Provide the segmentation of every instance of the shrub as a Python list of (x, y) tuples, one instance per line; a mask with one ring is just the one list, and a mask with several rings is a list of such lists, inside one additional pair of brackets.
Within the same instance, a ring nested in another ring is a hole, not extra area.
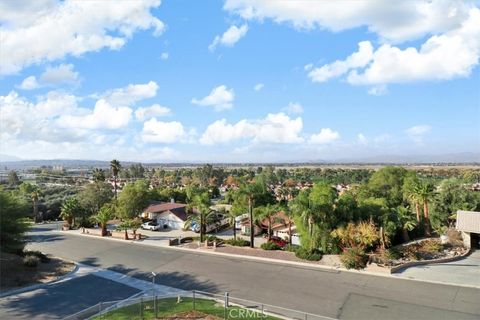
[(295, 256), (301, 259), (311, 261), (317, 261), (321, 260), (322, 256), (322, 253), (318, 250), (313, 250), (311, 251), (306, 249), (302, 247), (299, 247), (295, 252)]
[(368, 257), (362, 249), (358, 248), (349, 248), (344, 251), (340, 257), (341, 261), (343, 264), (347, 269), (361, 269), (365, 268), (368, 260)]
[(413, 245), (404, 246), (401, 251), (404, 258), (410, 260), (415, 261), (420, 259), (420, 255), (419, 251), (420, 245), (418, 244), (411, 244)]
[(46, 263), (50, 262), (50, 258), (42, 252), (38, 251), (34, 250), (36, 251), (26, 251), (24, 252), (24, 256), (34, 256), (38, 258), (42, 263)]
[(283, 247), (284, 252), (285, 251), (292, 252), (296, 252), (300, 247), (298, 245), (288, 244), (287, 245)]
[(463, 246), (463, 239), (461, 234), (462, 233), (457, 230), (453, 228), (449, 228), (446, 232), (447, 237), (448, 235), (449, 240), (449, 244), (450, 244), (455, 247), (459, 246)]
[(278, 245), (275, 243), (271, 241), (264, 243), (261, 246), (262, 249), (267, 250), (281, 250), (282, 248)]
[(240, 238), (236, 239), (230, 238), (232, 239), (228, 239), (224, 240), (224, 244), (225, 243), (232, 246), (236, 246), (243, 247), (251, 245), (249, 244), (251, 243), (247, 240)]
[(443, 249), (443, 245), (437, 240), (426, 240), (421, 243), (421, 246), (419, 251), (427, 253), (437, 253), (442, 251)]
[(30, 267), (37, 267), (38, 263), (39, 265), (40, 260), (41, 259), (36, 256), (32, 255), (27, 255), (23, 258), (23, 262), (25, 266)]
[(385, 258), (389, 260), (398, 260), (402, 258), (402, 251), (400, 248), (396, 247), (393, 247), (386, 250), (385, 251)]

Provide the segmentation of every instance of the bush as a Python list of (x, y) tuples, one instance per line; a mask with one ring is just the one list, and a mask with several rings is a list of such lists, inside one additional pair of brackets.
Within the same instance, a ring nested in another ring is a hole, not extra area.
[(362, 249), (358, 248), (349, 248), (344, 251), (340, 257), (341, 261), (346, 268), (349, 269), (361, 269), (365, 268), (368, 261), (368, 257)]
[(288, 244), (287, 245), (283, 247), (284, 252), (285, 251), (292, 252), (296, 252), (300, 247), (298, 245)]
[(442, 251), (443, 249), (443, 245), (437, 240), (426, 240), (421, 243), (420, 251), (422, 252), (429, 253), (437, 253)]
[(27, 255), (23, 258), (23, 262), (25, 266), (30, 267), (37, 267), (38, 263), (39, 265), (40, 260), (41, 259), (36, 256), (32, 255)]
[(420, 255), (419, 251), (420, 245), (418, 244), (414, 244), (410, 245), (402, 247), (401, 251), (404, 258), (409, 260), (416, 261), (420, 259)]
[(262, 249), (267, 250), (281, 250), (282, 248), (277, 244), (271, 241), (264, 243), (261, 246)]
[(230, 238), (232, 239), (228, 239), (224, 240), (224, 243), (232, 246), (236, 246), (243, 247), (251, 245), (249, 244), (251, 243), (247, 240), (241, 238), (234, 240), (236, 239)]
[(385, 258), (389, 260), (398, 260), (402, 258), (403, 254), (401, 249), (397, 247), (393, 247), (388, 249), (385, 251)]
[(449, 240), (449, 244), (455, 247), (462, 246), (463, 246), (463, 239), (461, 234), (462, 233), (457, 230), (453, 228), (449, 228), (446, 232), (447, 237), (448, 235)]
[(317, 261), (321, 260), (322, 256), (322, 253), (318, 250), (313, 250), (311, 251), (306, 249), (302, 247), (298, 247), (295, 252), (295, 256), (301, 259), (311, 261)]
[(24, 256), (34, 256), (38, 258), (42, 263), (46, 263), (50, 262), (50, 258), (42, 252), (38, 251), (34, 250), (36, 251), (26, 251), (24, 252)]

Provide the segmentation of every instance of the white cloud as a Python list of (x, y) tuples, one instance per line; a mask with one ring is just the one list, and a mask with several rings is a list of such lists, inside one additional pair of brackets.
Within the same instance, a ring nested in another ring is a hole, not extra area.
[(113, 105), (121, 105), (126, 106), (131, 105), (141, 100), (153, 97), (156, 95), (158, 88), (157, 82), (151, 81), (145, 84), (131, 84), (123, 88), (119, 88), (112, 90), (107, 91), (99, 96), (109, 103)]
[(234, 89), (228, 89), (225, 85), (221, 85), (212, 89), (209, 95), (201, 99), (193, 98), (190, 102), (197, 105), (206, 106), (212, 106), (216, 111), (220, 111), (233, 108), (234, 94)]
[(219, 120), (209, 125), (200, 138), (200, 144), (211, 145), (221, 143), (227, 143), (235, 140), (246, 139), (250, 139), (255, 142), (276, 143), (298, 143), (303, 141), (303, 138), (299, 136), (303, 126), (303, 122), (301, 118), (292, 119), (284, 113), (268, 114), (265, 119), (255, 120), (250, 120), (244, 119), (234, 124), (227, 123), (226, 119)]
[[(118, 50), (129, 40), (136, 31), (153, 28), (155, 37), (159, 35), (164, 31), (164, 24), (150, 13), (151, 9), (160, 6), (160, 0), (133, 1), (78, 1), (70, 0), (53, 2), (45, 0), (36, 4), (10, 1), (2, 2), (0, 6), (0, 31), (2, 35), (2, 50), (0, 50), (0, 74), (13, 74), (30, 65), (61, 59), (68, 55), (79, 56), (87, 52), (98, 51), (104, 48)], [(19, 20), (23, 17), (24, 21)]]
[(384, 134), (383, 134), (376, 136), (373, 140), (375, 144), (379, 144), (387, 141), (391, 139), (391, 135), (386, 133)]
[(165, 60), (167, 60), (169, 57), (169, 53), (167, 52), (163, 52), (162, 54), (161, 52), (160, 59)]
[(360, 133), (357, 136), (357, 140), (359, 144), (363, 145), (367, 145), (368, 144), (368, 140), (364, 134)]
[(171, 110), (169, 108), (162, 106), (158, 104), (155, 104), (149, 107), (141, 107), (137, 109), (136, 109), (135, 113), (136, 119), (141, 121), (145, 120), (149, 118), (166, 116), (171, 114)]
[(254, 90), (258, 92), (259, 91), (263, 89), (264, 88), (264, 84), (263, 83), (259, 83), (254, 86)]
[(156, 118), (152, 118), (144, 123), (142, 132), (141, 137), (144, 142), (159, 143), (174, 143), (183, 140), (187, 139), (189, 134), (186, 131), (184, 127), (181, 123), (176, 121), (170, 122), (163, 122), (159, 121), (158, 122)]
[(231, 47), (238, 42), (241, 38), (245, 36), (248, 31), (248, 26), (245, 24), (239, 27), (235, 26), (232, 26), (224, 32), (221, 36), (217, 35), (212, 42), (208, 47), (210, 51), (214, 51), (218, 45), (222, 45), (227, 47)]
[(61, 64), (55, 67), (48, 66), (45, 71), (40, 77), (40, 82), (44, 85), (55, 85), (63, 83), (74, 83), (78, 81), (78, 72), (74, 71), (74, 66), (71, 64)]
[(376, 96), (380, 96), (384, 95), (388, 93), (388, 89), (386, 85), (378, 85), (372, 87), (368, 90), (368, 94)]
[[(419, 49), (412, 47), (402, 49), (385, 43), (372, 52), (369, 48), (373, 47), (369, 41), (359, 42), (359, 50), (345, 60), (340, 60), (312, 70), (309, 74), (313, 81), (326, 81), (332, 78), (341, 76), (348, 73), (346, 79), (350, 84), (359, 85), (382, 85), (390, 83), (400, 83), (416, 81), (426, 81), (447, 80), (460, 77), (466, 77), (470, 75), (473, 68), (479, 64), (480, 55), (480, 9), (474, 8), (468, 12), (468, 18), (457, 28), (440, 35), (431, 36)], [(358, 55), (363, 57), (353, 64), (351, 58)], [(372, 93), (378, 92), (374, 89)]]
[(423, 144), (423, 140), (425, 135), (429, 133), (432, 129), (433, 128), (429, 125), (419, 125), (411, 127), (404, 131), (406, 132), (406, 133), (409, 137), (411, 139), (417, 144)]
[(31, 90), (36, 89), (40, 87), (40, 85), (37, 80), (35, 76), (30, 76), (26, 78), (22, 81), (22, 83), (17, 87), (20, 89), (27, 90)]
[(350, 70), (355, 68), (364, 67), (372, 60), (373, 56), (373, 47), (369, 41), (363, 41), (358, 44), (359, 50), (348, 57), (344, 60), (338, 60), (331, 64), (327, 64), (322, 66), (322, 67), (311, 69), (308, 75), (312, 80), (314, 82), (324, 82), (336, 77), (340, 76), (344, 74)]
[(314, 134), (310, 137), (309, 142), (309, 143), (314, 144), (328, 144), (340, 139), (340, 134), (336, 131), (331, 130), (333, 129), (327, 128), (322, 128), (318, 134)]
[(224, 6), (225, 10), (238, 15), (247, 20), (257, 19), (255, 20), (271, 19), (278, 23), (291, 23), (295, 28), (308, 29), (318, 28), (331, 30), (335, 32), (365, 26), (372, 32), (377, 33), (382, 40), (394, 42), (416, 39), (428, 34), (438, 34), (458, 27), (468, 14), (468, 10), (475, 5), (475, 1), (433, 1), (427, 0), (405, 1), (364, 0), (348, 1), (310, 1), (306, 0), (288, 1), (240, 0), (227, 0)]
[(303, 108), (301, 104), (297, 102), (293, 103), (294, 102), (290, 102), (288, 106), (282, 109), (284, 111), (289, 114), (302, 114), (303, 112)]
[(103, 99), (97, 101), (93, 110), (87, 109), (81, 110), (86, 114), (77, 116), (71, 115), (62, 115), (58, 120), (58, 125), (62, 127), (85, 129), (119, 129), (127, 126), (131, 119), (132, 109), (128, 107), (115, 107), (113, 106)]

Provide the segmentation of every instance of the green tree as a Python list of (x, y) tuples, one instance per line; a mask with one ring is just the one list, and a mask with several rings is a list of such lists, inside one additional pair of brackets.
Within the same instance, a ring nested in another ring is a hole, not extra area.
[(267, 205), (255, 208), (255, 217), (260, 221), (264, 219), (267, 220), (267, 224), (268, 230), (267, 229), (268, 240), (270, 241), (273, 234), (272, 227), (273, 223), (276, 223), (275, 218), (276, 214), (282, 209), (277, 205), (275, 205), (267, 204)]
[(115, 210), (114, 206), (110, 203), (107, 203), (102, 206), (96, 215), (92, 216), (93, 220), (100, 225), (102, 232), (102, 236), (106, 236), (107, 234), (107, 223), (115, 217)]
[(404, 199), (408, 200), (415, 208), (417, 222), (420, 222), (420, 195), (419, 197), (421, 183), (418, 177), (415, 172), (409, 172), (404, 180), (404, 183), (402, 188), (404, 197)]
[(196, 224), (200, 226), (200, 241), (203, 242), (207, 224), (212, 222), (214, 217), (214, 212), (210, 208), (210, 200), (208, 192), (204, 192), (199, 194), (193, 195), (191, 201), (188, 205), (187, 208), (190, 213), (185, 223), (185, 228), (191, 227)]
[(16, 186), (20, 184), (20, 180), (16, 172), (17, 171), (11, 170), (8, 174), (8, 182), (9, 186)]
[(410, 242), (409, 231), (415, 230), (413, 229), (417, 226), (417, 222), (415, 218), (415, 217), (409, 209), (403, 206), (400, 206), (396, 208), (395, 207), (394, 212), (398, 220), (397, 220), (399, 224), (402, 231), (402, 237), (404, 242)]
[(41, 191), (39, 187), (35, 185), (28, 183), (22, 183), (20, 186), (20, 190), (23, 194), (31, 199), (33, 208), (33, 218), (34, 222), (38, 222), (39, 218), (38, 214), (39, 214), (38, 206), (39, 202), (39, 199), (41, 195)]
[(84, 210), (87, 216), (93, 215), (97, 213), (103, 205), (110, 202), (113, 196), (111, 185), (107, 183), (98, 182), (86, 185), (78, 194), (76, 197), (78, 200), (80, 205)]
[(67, 222), (68, 227), (70, 228), (74, 225), (75, 217), (77, 217), (81, 211), (81, 206), (80, 208), (79, 201), (75, 198), (69, 198), (62, 204), (60, 216), (63, 220)]
[(28, 207), (25, 201), (20, 197), (16, 196), (10, 192), (5, 191), (1, 186), (0, 188), (0, 246), (0, 251), (18, 254), (22, 252), (26, 242), (26, 231), (28, 231), (29, 225), (25, 218), (27, 217)]
[(387, 166), (377, 171), (372, 175), (367, 184), (367, 189), (371, 196), (378, 198), (382, 198), (386, 199), (388, 207), (392, 208), (402, 204), (403, 202), (403, 189), (404, 179), (407, 174), (407, 170), (401, 167)]
[(149, 185), (147, 181), (143, 180), (138, 180), (134, 183), (128, 183), (123, 189), (118, 198), (117, 208), (117, 212), (120, 218), (128, 220), (138, 217), (148, 205), (150, 200), (151, 196), (149, 189)]
[(114, 181), (114, 195), (116, 201), (117, 199), (117, 181), (118, 175), (121, 170), (121, 165), (119, 161), (115, 159), (113, 159), (110, 163), (110, 167)]
[(423, 205), (423, 210), (424, 218), (423, 216), (424, 230), (425, 236), (429, 237), (431, 234), (429, 218), (429, 204), (432, 199), (434, 195), (435, 188), (434, 187), (431, 183), (422, 183), (419, 188), (418, 191), (418, 198)]
[(105, 171), (102, 169), (98, 168), (94, 168), (92, 172), (92, 176), (95, 183), (101, 183), (105, 182), (106, 177), (105, 175)]

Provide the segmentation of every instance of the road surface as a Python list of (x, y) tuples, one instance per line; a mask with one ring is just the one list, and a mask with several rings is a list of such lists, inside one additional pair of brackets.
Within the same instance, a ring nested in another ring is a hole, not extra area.
[(158, 274), (157, 282), (165, 285), (188, 290), (194, 289), (212, 292), (230, 292), (231, 296), (247, 299), (335, 318), (348, 319), (480, 319), (480, 289), (430, 283), (345, 272), (322, 270), (291, 266), (179, 251), (174, 249), (151, 247), (102, 239), (51, 232), (59, 225), (39, 225), (34, 228), (32, 237), (33, 241), (28, 247), (67, 259), (98, 267), (105, 268), (148, 281), (151, 270)]

